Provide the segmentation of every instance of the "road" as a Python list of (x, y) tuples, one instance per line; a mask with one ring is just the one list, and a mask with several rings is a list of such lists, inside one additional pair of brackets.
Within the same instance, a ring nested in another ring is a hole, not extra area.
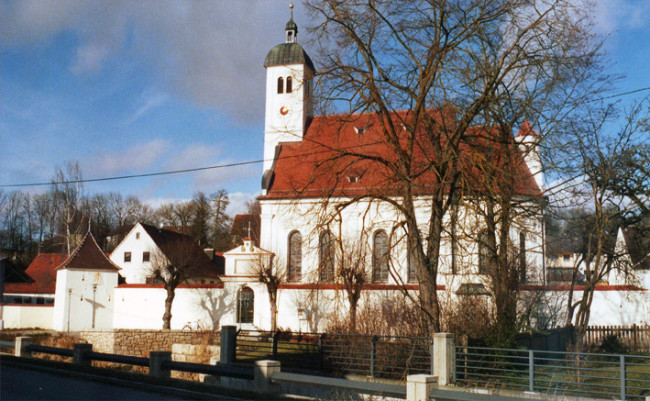
[(36, 369), (32, 367), (15, 365), (11, 363), (7, 363), (0, 358), (0, 400), (4, 401), (15, 400), (178, 400), (201, 399), (228, 400), (239, 400), (243, 399), (211, 394), (201, 393), (174, 388), (157, 387), (150, 385), (141, 385), (137, 382), (124, 380), (113, 379), (76, 372), (58, 371), (54, 369), (40, 368)]

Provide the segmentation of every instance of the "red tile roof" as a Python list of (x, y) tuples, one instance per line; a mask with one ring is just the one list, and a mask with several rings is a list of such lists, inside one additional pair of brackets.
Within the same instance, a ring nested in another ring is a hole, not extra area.
[(117, 271), (121, 269), (111, 261), (101, 249), (90, 232), (89, 231), (83, 239), (80, 245), (69, 255), (67, 259), (55, 269), (87, 269), (98, 270)]
[[(350, 116), (338, 115), (313, 117), (301, 142), (282, 143), (267, 193), (262, 199), (279, 199), (305, 197), (383, 195), (400, 195), (402, 185), (390, 168), (380, 161), (396, 162), (398, 157), (393, 147), (387, 144), (381, 129), (382, 125), (375, 114), (360, 114)], [(476, 191), (487, 190), (487, 186), (499, 181), (494, 179), (493, 173), (511, 181), (517, 195), (542, 196), (541, 191), (510, 134), (506, 141), (497, 141), (498, 133), (496, 128), (472, 127), (468, 129), (467, 140), (460, 145), (459, 169), (464, 172), (465, 186)], [(432, 110), (431, 115), (435, 125), (431, 130), (416, 133), (412, 154), (412, 164), (410, 174), (416, 195), (431, 194), (431, 189), (438, 180), (430, 168), (431, 161), (436, 159), (435, 145), (444, 147), (447, 139), (439, 134), (441, 126), (455, 124), (450, 113)], [(398, 132), (404, 133), (403, 124), (408, 122), (409, 112), (392, 112), (390, 121)], [(407, 149), (407, 135), (403, 134), (396, 139), (402, 149)], [(439, 141), (432, 141), (429, 136), (432, 131), (438, 132)], [(512, 166), (505, 170), (504, 165)]]
[(67, 254), (46, 253), (42, 253), (37, 255), (25, 271), (32, 281), (28, 283), (6, 283), (4, 293), (46, 294), (55, 294), (56, 274), (55, 268), (61, 264), (66, 258)]

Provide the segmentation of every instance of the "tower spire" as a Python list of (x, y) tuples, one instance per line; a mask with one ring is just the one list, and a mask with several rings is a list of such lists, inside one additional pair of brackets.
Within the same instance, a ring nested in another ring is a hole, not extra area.
[(286, 34), (286, 43), (296, 43), (297, 41), (297, 35), (298, 29), (296, 24), (293, 19), (293, 4), (289, 4), (290, 10), (290, 19), (287, 23), (285, 28)]

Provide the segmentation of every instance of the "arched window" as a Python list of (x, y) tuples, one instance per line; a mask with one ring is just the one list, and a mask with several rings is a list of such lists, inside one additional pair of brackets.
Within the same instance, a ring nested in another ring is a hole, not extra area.
[(301, 279), (302, 248), (302, 238), (300, 232), (295, 231), (290, 234), (288, 242), (288, 281), (300, 281)]
[(291, 93), (292, 91), (292, 77), (290, 76), (289, 75), (286, 79), (286, 93)]
[(325, 231), (320, 235), (319, 248), (319, 255), (320, 281), (329, 282), (333, 281), (334, 277), (335, 259), (335, 252), (334, 239), (332, 235), (329, 231)]
[(417, 274), (417, 258), (415, 249), (410, 249), (407, 256), (408, 260), (407, 261), (408, 263), (407, 282), (414, 283), (418, 281)]
[(284, 79), (281, 77), (279, 77), (277, 83), (277, 92), (278, 94), (282, 94), (284, 91)]
[(521, 283), (526, 283), (527, 278), (526, 259), (526, 234), (522, 231), (519, 235), (519, 265), (520, 277)]
[(372, 282), (387, 282), (389, 273), (388, 266), (388, 237), (385, 231), (381, 230), (376, 232), (373, 238), (373, 254), (372, 263), (373, 269)]
[(237, 314), (237, 323), (253, 323), (254, 313), (254, 293), (252, 289), (248, 287), (243, 287), (238, 291)]
[(488, 267), (491, 253), (493, 252), (493, 247), (490, 243), (491, 241), (487, 229), (480, 232), (478, 239), (478, 274), (484, 274), (488, 273)]

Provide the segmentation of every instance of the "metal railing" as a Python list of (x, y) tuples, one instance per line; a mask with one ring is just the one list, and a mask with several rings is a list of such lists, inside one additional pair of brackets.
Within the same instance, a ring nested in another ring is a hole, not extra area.
[[(149, 367), (151, 374), (152, 366), (152, 359), (148, 358), (106, 353), (95, 352), (90, 349), (82, 349), (75, 355), (79, 344), (75, 345), (75, 349), (69, 349), (52, 347), (33, 344), (29, 344), (23, 349), (31, 353), (39, 353), (55, 355), (73, 358), (78, 358), (77, 363), (91, 364), (94, 361), (101, 361), (129, 365)], [(208, 365), (193, 363), (172, 361), (169, 359), (163, 359), (159, 361), (158, 371), (176, 371), (205, 374), (234, 378), (250, 380), (255, 379), (252, 368), (228, 365)], [(170, 359), (172, 354), (168, 353)]]
[(237, 361), (251, 361), (270, 358), (281, 362), (285, 371), (302, 371), (309, 370), (332, 374), (345, 374), (350, 373), (373, 377), (403, 380), (408, 374), (433, 373), (433, 340), (429, 337), (410, 337), (332, 334), (275, 332), (257, 332), (240, 330), (237, 335)]
[(614, 397), (622, 400), (633, 399), (643, 399), (650, 394), (650, 356), (583, 353), (476, 347), (457, 346), (455, 354), (455, 380), (458, 384), (487, 387), (494, 386), (515, 390), (550, 393), (557, 395), (576, 395), (596, 397)]

